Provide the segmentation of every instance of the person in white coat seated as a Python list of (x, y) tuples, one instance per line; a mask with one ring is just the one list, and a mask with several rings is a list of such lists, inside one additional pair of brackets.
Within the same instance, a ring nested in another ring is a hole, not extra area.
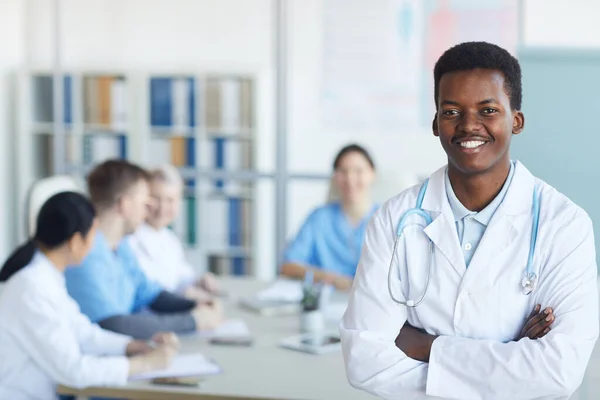
[[(518, 61), (503, 48), (484, 42), (469, 42), (452, 47), (441, 56), (434, 68), (436, 113), (432, 128), (447, 155), (448, 165), (433, 173), (427, 182), (394, 196), (377, 211), (369, 224), (349, 304), (340, 327), (347, 376), (352, 385), (386, 399), (534, 400), (568, 399), (581, 383), (599, 332), (597, 269), (592, 222), (586, 212), (548, 184), (533, 176), (522, 163), (511, 161), (509, 150), (512, 136), (523, 132), (525, 119), (521, 109), (521, 71)], [(406, 220), (406, 228), (395, 246), (400, 220), (410, 209), (419, 209)], [(544, 132), (536, 132), (543, 142)]]
[(141, 268), (149, 278), (161, 284), (165, 290), (182, 293), (187, 297), (195, 300), (204, 301), (220, 291), (219, 283), (213, 274), (205, 273), (202, 277), (198, 277), (192, 265), (187, 261), (182, 242), (169, 227), (179, 215), (184, 187), (183, 180), (176, 167), (166, 164), (150, 172), (150, 192), (152, 200), (149, 206), (148, 215), (145, 223), (138, 228), (134, 234), (129, 237), (129, 244), (135, 255)]
[(7, 282), (0, 297), (0, 399), (38, 400), (55, 399), (57, 384), (78, 388), (107, 385), (124, 385), (129, 376), (167, 367), (179, 346), (177, 338), (173, 333), (159, 333), (154, 336), (152, 345), (145, 341), (134, 340), (130, 337), (101, 329), (80, 312), (77, 304), (68, 294), (63, 273), (68, 266), (79, 264), (92, 247), (96, 226), (95, 212), (89, 200), (80, 194), (72, 192), (61, 192), (51, 197), (40, 209), (34, 238), (16, 250), (9, 258), (0, 271), (0, 282)]

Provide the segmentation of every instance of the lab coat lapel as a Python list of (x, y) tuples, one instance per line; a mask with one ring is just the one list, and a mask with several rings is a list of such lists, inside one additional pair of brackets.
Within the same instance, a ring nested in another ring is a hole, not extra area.
[[(503, 201), (492, 218), (474, 254), (462, 283), (463, 287), (468, 286), (472, 281), (482, 282), (476, 277), (489, 271), (494, 267), (494, 263), (502, 259), (501, 254), (511, 246), (516, 239), (521, 236), (522, 230), (528, 228), (527, 222), (531, 213), (534, 179), (528, 170), (521, 164), (517, 162), (514, 176)], [(501, 268), (510, 268), (510, 265), (502, 265)]]
[(462, 277), (466, 270), (464, 259), (458, 238), (456, 227), (451, 209), (447, 199), (444, 179), (446, 171), (446, 166), (437, 171), (431, 176), (426, 194), (424, 198), (422, 208), (430, 213), (433, 218), (436, 213), (438, 215), (424, 230), (425, 234), (429, 237), (436, 247), (445, 257), (456, 272)]

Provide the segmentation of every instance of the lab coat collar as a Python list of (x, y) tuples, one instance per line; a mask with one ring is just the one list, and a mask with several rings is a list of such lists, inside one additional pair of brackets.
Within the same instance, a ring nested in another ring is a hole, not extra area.
[[(470, 269), (477, 270), (473, 267), (480, 261), (481, 253), (491, 256), (509, 245), (522, 225), (512, 218), (503, 218), (507, 216), (518, 216), (527, 215), (531, 212), (533, 195), (534, 177), (520, 162), (516, 162), (513, 179), (503, 200), (494, 216), (488, 229), (492, 229), (499, 234), (495, 238), (495, 243), (488, 243), (490, 238), (483, 237), (479, 247), (481, 251), (476, 251), (470, 265)], [(445, 165), (432, 175), (421, 207), (432, 215), (433, 222), (426, 227), (424, 231), (461, 277), (466, 273), (466, 266), (456, 230), (454, 218), (447, 196), (445, 185)], [(498, 221), (495, 227), (493, 221)]]
[(64, 274), (57, 270), (53, 263), (39, 250), (35, 252), (35, 253), (30, 265), (38, 265), (45, 277), (51, 279), (57, 283), (62, 287), (66, 287)]
[(499, 207), (498, 211), (509, 216), (518, 216), (531, 213), (533, 204), (533, 193), (535, 182), (535, 178), (527, 168), (517, 160), (515, 167), (515, 171), (514, 176), (505, 198)]
[[(505, 215), (515, 216), (531, 212), (533, 195), (534, 177), (526, 167), (520, 162), (516, 160), (514, 175), (505, 197), (499, 207)], [(442, 213), (447, 211), (451, 211), (447, 196), (445, 184), (446, 165), (432, 174), (429, 180), (428, 187), (423, 200), (422, 209), (435, 213)]]

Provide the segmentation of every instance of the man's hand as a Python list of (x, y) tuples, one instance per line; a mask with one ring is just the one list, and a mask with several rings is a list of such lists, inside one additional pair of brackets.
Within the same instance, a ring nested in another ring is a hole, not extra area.
[(395, 341), (397, 347), (405, 353), (409, 357), (416, 360), (424, 362), (428, 362), (432, 345), (437, 336), (431, 335), (425, 332), (424, 330), (413, 327), (407, 321), (400, 331), (400, 332)]
[(198, 286), (191, 286), (186, 288), (184, 292), (184, 296), (189, 299), (196, 301), (198, 303), (203, 303), (210, 302), (214, 297), (207, 291), (203, 289)]
[(202, 289), (210, 294), (216, 294), (220, 292), (220, 286), (218, 281), (216, 277), (211, 273), (208, 272), (204, 274), (202, 278), (197, 281), (195, 286)]
[(152, 336), (151, 341), (157, 344), (169, 346), (175, 350), (179, 350), (179, 340), (176, 334), (172, 332), (159, 332)]
[(143, 354), (134, 356), (129, 358), (129, 376), (152, 371), (167, 368), (170, 364), (177, 352), (171, 345), (159, 344), (159, 347)]
[(133, 356), (148, 353), (155, 349), (154, 345), (162, 345), (171, 347), (173, 350), (177, 351), (179, 347), (179, 341), (177, 337), (174, 333), (166, 332), (160, 332), (154, 335), (153, 335), (150, 341), (142, 340), (134, 340), (128, 343), (126, 350), (126, 356)]
[(222, 307), (219, 301), (215, 300), (207, 303), (200, 304), (192, 311), (192, 315), (196, 323), (196, 329), (199, 331), (215, 329), (217, 327), (222, 323), (224, 319)]
[(524, 338), (534, 339), (538, 339), (546, 335), (550, 331), (554, 318), (553, 311), (550, 307), (540, 312), (542, 306), (538, 304), (532, 311), (529, 316), (517, 339), (517, 341)]
[(324, 282), (332, 285), (338, 290), (343, 291), (347, 291), (351, 289), (353, 282), (352, 278), (332, 273), (326, 273), (321, 280)]

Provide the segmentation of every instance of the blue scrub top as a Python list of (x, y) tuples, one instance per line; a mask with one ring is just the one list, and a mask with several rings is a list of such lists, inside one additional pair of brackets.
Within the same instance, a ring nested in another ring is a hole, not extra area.
[(153, 302), (162, 290), (161, 286), (157, 283), (148, 279), (139, 266), (134, 254), (130, 248), (127, 240), (122, 240), (116, 250), (111, 249), (104, 235), (98, 232), (92, 249), (80, 266), (68, 268), (65, 272), (67, 289), (70, 295), (79, 305), (83, 314), (87, 315), (92, 322), (97, 322), (116, 315), (126, 315), (140, 311)]
[(316, 208), (306, 220), (295, 238), (290, 244), (284, 255), (284, 262), (312, 266), (327, 271), (354, 278), (358, 263), (367, 225), (377, 206), (374, 206), (357, 226), (353, 226), (348, 219), (340, 203), (335, 202)]

